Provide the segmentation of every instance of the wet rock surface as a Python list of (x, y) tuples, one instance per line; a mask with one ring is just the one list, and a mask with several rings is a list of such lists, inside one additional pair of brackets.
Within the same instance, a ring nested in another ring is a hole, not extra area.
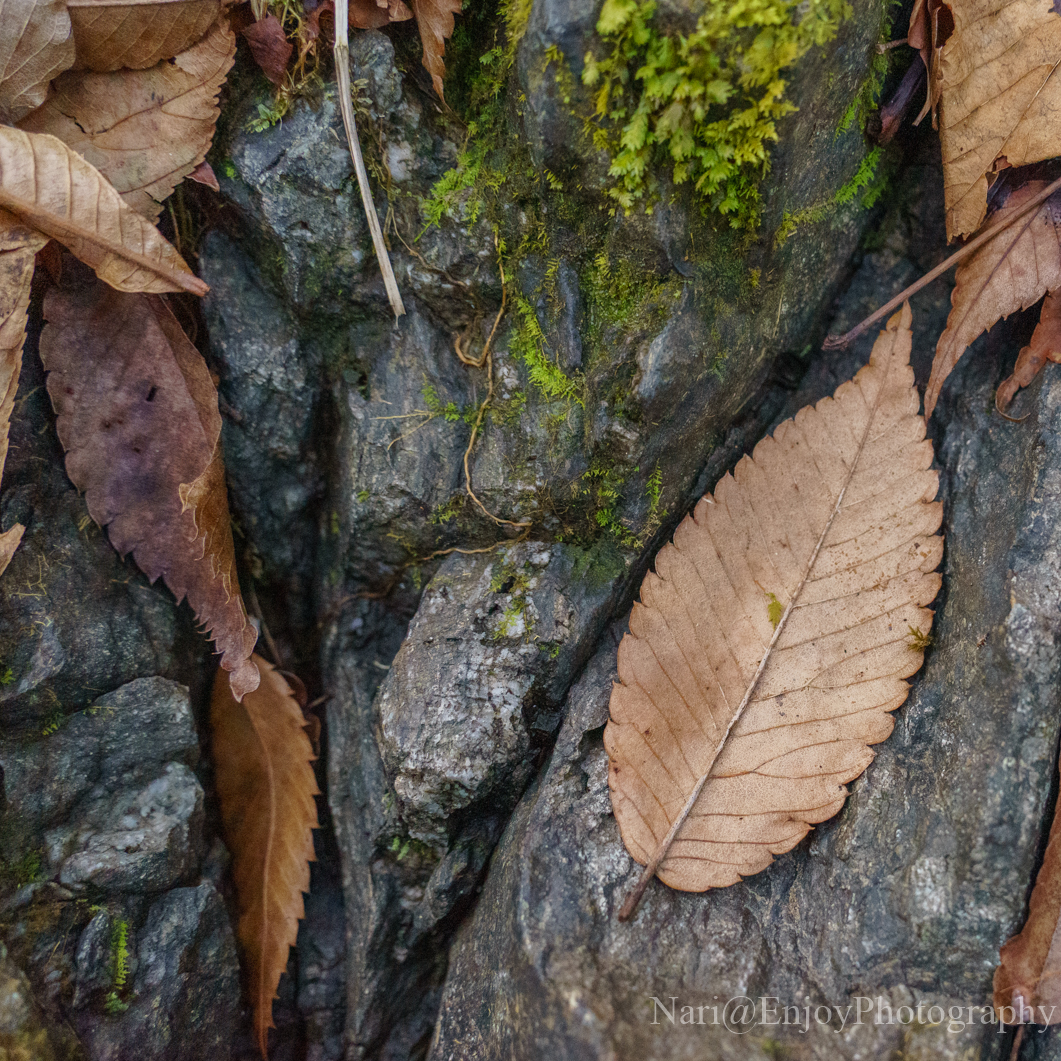
[[(448, 975), (431, 1058), (756, 1057), (779, 1051), (791, 1057), (1008, 1057), (1010, 1041), (987, 1016), (999, 946), (1020, 926), (1052, 800), (1058, 739), (1058, 508), (1061, 504), (1057, 443), (1061, 414), (1061, 379), (1047, 378), (1030, 404), (1032, 416), (1017, 426), (990, 412), (992, 392), (1020, 343), (1018, 331), (1002, 329), (978, 344), (953, 376), (934, 422), (945, 511), (944, 591), (936, 605), (935, 643), (889, 738), (852, 790), (844, 811), (764, 872), (731, 888), (699, 895), (681, 894), (654, 883), (631, 924), (620, 924), (615, 914), (641, 870), (624, 851), (610, 807), (603, 735), (621, 625), (617, 623), (571, 693), (550, 765), (520, 803), (502, 838), (474, 916), (460, 929)], [(837, 330), (859, 319), (884, 277), (900, 288), (927, 244), (905, 251), (894, 230), (883, 250), (868, 256), (842, 304)], [(829, 392), (865, 360), (872, 336), (846, 355), (819, 359), (792, 400), (790, 411)], [(914, 301), (915, 321), (936, 335), (949, 309), (943, 284)], [(740, 1027), (733, 1008), (745, 997), (758, 1008), (753, 1025)], [(1052, 1034), (1037, 1037), (1034, 1056), (1050, 1056)], [(927, 375), (926, 343), (916, 366), (920, 381)], [(862, 1025), (848, 1022), (864, 998)]]

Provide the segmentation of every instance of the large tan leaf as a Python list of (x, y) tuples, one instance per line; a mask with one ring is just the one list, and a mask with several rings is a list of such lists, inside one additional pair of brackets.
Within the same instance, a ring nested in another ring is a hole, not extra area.
[(1035, 1023), (1045, 1025), (1061, 1022), (1061, 900), (1061, 797), (1059, 797), (1044, 858), (1030, 898), (1028, 918), (1021, 932), (1002, 946), (1000, 953), (1000, 964), (994, 975), (994, 1004), (1003, 1022), (1009, 1024)]
[(843, 806), (847, 782), (858, 776), (874, 757), (869, 745), (885, 740), (893, 728), (890, 713), (907, 699), (907, 678), (922, 665), (921, 638), (931, 627), (930, 603), (939, 589), (941, 504), (934, 502), (938, 483), (909, 359), (911, 340), (909, 306), (902, 307), (878, 338), (869, 364), (831, 397), (804, 409), (756, 446), (680, 526), (646, 577), (617, 657), (621, 684), (614, 686), (605, 736), (613, 807), (628, 852), (672, 887), (692, 891), (729, 885), (764, 868)]
[(218, 114), (217, 95), (234, 60), (235, 36), (222, 18), (195, 46), (147, 70), (110, 73), (71, 71), (59, 77), (50, 100), (19, 124), (25, 131), (55, 135), (99, 170), (134, 210), (155, 222), (160, 214), (162, 200), (203, 161), (211, 143)]
[(70, 18), (63, 0), (0, 0), (0, 123), (13, 124), (44, 101), (50, 81), (74, 63), (74, 48)]
[(445, 41), (451, 36), (454, 30), (454, 16), (461, 12), (462, 0), (410, 0), (410, 5), (417, 22), (423, 48), (423, 65), (431, 75), (434, 87), (440, 98), (444, 98), (443, 87)]
[[(1055, 193), (1029, 214), (991, 239), (957, 267), (948, 324), (939, 340), (925, 396), (926, 416), (931, 416), (943, 385), (965, 350), (980, 334), (1011, 313), (1030, 306), (1061, 284), (1061, 193)], [(1045, 185), (1041, 182), (1030, 182), (1014, 191), (997, 214), (997, 222), (1016, 213)]]
[(126, 291), (162, 292), (184, 290), (202, 296), (209, 288), (194, 275), (177, 252), (148, 221), (125, 204), (117, 192), (93, 166), (55, 137), (0, 125), (0, 206), (19, 217), (24, 223), (63, 243), (112, 287)]
[(107, 72), (123, 68), (145, 69), (182, 52), (202, 37), (218, 17), (222, 9), (221, 0), (67, 0), (75, 38), (78, 64), (93, 70)]
[(978, 229), (985, 216), (989, 175), (1002, 165), (1021, 166), (1057, 156), (1061, 134), (1061, 17), (1050, 0), (949, 0), (955, 28), (939, 54), (940, 135), (943, 159), (947, 233), (950, 240)]
[(212, 747), (224, 837), (230, 852), (240, 916), (237, 931), (244, 953), (255, 1032), (263, 1058), (267, 1055), (267, 1035), (272, 1023), (272, 1002), (291, 947), (296, 941), (298, 920), (304, 916), (302, 893), (310, 890), (309, 862), (314, 859), (312, 831), (318, 825), (314, 797), (319, 792), (310, 763), (316, 758), (305, 731), (303, 714), (287, 682), (268, 662), (257, 656), (253, 657), (262, 675), (261, 685), (238, 705), (232, 698), (228, 683), (219, 676), (214, 686), (211, 709)]
[(163, 300), (155, 296), (121, 294), (94, 280), (68, 275), (76, 270), (64, 267), (62, 285), (50, 291), (45, 301), (46, 326), (41, 336), (40, 349), (70, 479), (83, 491), (91, 518), (107, 528), (112, 545), (122, 554), (130, 553), (152, 581), (161, 576), (179, 601), (184, 595), (214, 642), (238, 698), (258, 686), (258, 673), (250, 659), (256, 637), (240, 596), (219, 446), (221, 424), (215, 389), (204, 360), (185, 335)]
[[(35, 253), (47, 242), (38, 233), (21, 225), (15, 217), (0, 209), (0, 482), (2, 478), (8, 450), (9, 427), (18, 385)], [(0, 532), (0, 575), (6, 569), (21, 539), (25, 527), (15, 523), (10, 529)]]

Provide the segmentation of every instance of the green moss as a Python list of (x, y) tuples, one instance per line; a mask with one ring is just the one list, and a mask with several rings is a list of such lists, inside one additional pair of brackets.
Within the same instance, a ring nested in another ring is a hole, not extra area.
[(594, 143), (611, 155), (612, 197), (627, 213), (639, 202), (650, 202), (656, 193), (650, 177), (652, 163), (668, 164), (675, 184), (691, 181), (698, 192), (736, 228), (755, 229), (760, 215), (759, 179), (768, 171), (768, 145), (777, 139), (776, 121), (796, 108), (785, 97), (785, 74), (810, 48), (829, 42), (850, 10), (847, 0), (708, 0), (691, 34), (667, 34), (656, 24), (656, 0), (605, 0), (597, 25), (598, 34), (610, 50), (603, 55), (587, 54), (582, 81), (595, 90)]
[(0, 686), (6, 686), (12, 684), (15, 680), (13, 671), (11, 667), (0, 665)]
[(848, 205), (857, 198), (862, 208), (869, 209), (876, 205), (887, 189), (895, 169), (894, 159), (879, 146), (872, 149), (861, 162), (857, 171), (830, 199), (822, 201), (795, 213), (785, 212), (781, 225), (775, 237), (775, 247), (780, 247), (802, 225), (820, 223), (833, 215), (837, 208)]
[(774, 593), (768, 591), (766, 594), (768, 605), (768, 617), (772, 625), (775, 629), (779, 624), (784, 612), (783, 606)]
[(530, 381), (547, 401), (574, 404), (584, 407), (584, 379), (579, 375), (569, 376), (564, 373), (555, 359), (550, 358), (545, 348), (545, 338), (533, 306), (521, 294), (515, 300), (517, 315), (516, 324), (510, 339), (510, 347), (522, 360), (528, 369)]
[(128, 922), (119, 918), (113, 925), (111, 939), (111, 972), (112, 988), (106, 996), (104, 1005), (107, 1012), (113, 1015), (123, 1012), (128, 1009), (128, 1004), (121, 998), (128, 976)]
[(40, 850), (32, 848), (13, 861), (4, 861), (4, 867), (5, 875), (19, 888), (23, 887), (40, 880), (43, 864)]
[(623, 575), (626, 570), (626, 564), (614, 541), (604, 538), (586, 547), (572, 546), (571, 550), (574, 555), (572, 578), (577, 581), (584, 580), (591, 588), (598, 588), (610, 584)]

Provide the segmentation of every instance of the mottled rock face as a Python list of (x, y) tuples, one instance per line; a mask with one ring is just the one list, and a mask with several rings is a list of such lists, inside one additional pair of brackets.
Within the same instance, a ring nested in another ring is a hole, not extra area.
[[(622, 623), (616, 625), (567, 699), (565, 721), (547, 769), (522, 801), (502, 838), (479, 904), (454, 947), (431, 1059), (758, 1057), (762, 1056), (991, 1058), (1008, 1055), (1009, 1041), (987, 1015), (998, 948), (1020, 925), (1050, 806), (1058, 740), (1058, 644), (1061, 380), (1048, 377), (1029, 404), (1033, 416), (1016, 426), (989, 412), (1006, 350), (1011, 359), (1021, 341), (1003, 328), (976, 346), (953, 377), (933, 424), (945, 511), (944, 590), (936, 605), (935, 641), (895, 727), (839, 815), (762, 873), (728, 889), (690, 896), (653, 883), (634, 921), (621, 925), (615, 915), (640, 871), (623, 848), (611, 811), (602, 738)], [(884, 250), (868, 256), (841, 309), (838, 331), (879, 300), (881, 284), (899, 289), (929, 251), (932, 226), (925, 223), (914, 245), (892, 230)], [(817, 361), (788, 411), (829, 392), (864, 360), (872, 335), (847, 355)], [(920, 382), (948, 307), (945, 286), (914, 300)], [(737, 1002), (723, 1014), (728, 1000), (746, 997), (756, 1005), (753, 1025), (733, 1031)], [(1036, 1057), (1051, 1049), (1051, 1033), (1036, 1037)], [(927, 204), (912, 194), (914, 212)]]

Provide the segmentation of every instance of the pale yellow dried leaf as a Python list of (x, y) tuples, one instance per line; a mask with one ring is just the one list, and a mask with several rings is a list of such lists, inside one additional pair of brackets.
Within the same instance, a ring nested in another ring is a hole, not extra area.
[(203, 161), (212, 140), (218, 115), (217, 96), (235, 55), (235, 36), (223, 18), (193, 47), (147, 70), (110, 73), (71, 71), (59, 77), (49, 101), (19, 124), (24, 131), (54, 134), (98, 169), (135, 211), (156, 222), (163, 201), (181, 181)]
[[(910, 310), (905, 305), (876, 342), (869, 365), (814, 407), (807, 406), (756, 446), (679, 527), (643, 584), (617, 658), (621, 684), (614, 686), (605, 737), (612, 802), (624, 843), (636, 861), (647, 865), (679, 817), (701, 776), (708, 778), (657, 872), (666, 884), (689, 892), (727, 886), (759, 871), (843, 807), (848, 782), (863, 772), (874, 756), (869, 746), (887, 738), (922, 656), (910, 628), (927, 635), (933, 618), (928, 605), (939, 590), (941, 504), (934, 501), (938, 480), (910, 365)], [(771, 594), (785, 610), (776, 629), (771, 616)]]
[(74, 48), (70, 19), (64, 0), (0, 0), (0, 123), (12, 124), (44, 102), (49, 82), (74, 63)]
[(111, 286), (119, 290), (158, 293), (182, 290), (201, 295), (208, 289), (152, 224), (125, 204), (118, 193), (94, 167), (56, 137), (0, 125), (0, 206), (19, 217), (25, 224), (64, 244)]
[(68, 0), (77, 52), (77, 64), (103, 73), (123, 68), (145, 69), (184, 51), (203, 36), (218, 17), (222, 9), (221, 0)]
[[(926, 416), (931, 416), (945, 381), (969, 345), (983, 332), (1013, 312), (1033, 305), (1047, 292), (1061, 287), (1061, 195), (1054, 194), (1036, 209), (991, 239), (957, 267), (948, 324), (939, 340), (925, 396)], [(1000, 222), (1008, 215), (1016, 215), (1025, 203), (1044, 187), (1043, 182), (1029, 182), (1014, 191), (993, 219)]]
[[(46, 242), (46, 238), (26, 227), (5, 211), (0, 210), (0, 486), (8, 450), (10, 422), (18, 386), (35, 254)], [(7, 566), (21, 538), (24, 528), (18, 523), (0, 534), (0, 575)]]
[(947, 234), (950, 240), (977, 230), (985, 216), (989, 177), (1003, 160), (1011, 166), (1021, 166), (1057, 156), (1061, 148), (1061, 18), (1049, 0), (950, 0), (956, 29), (940, 51), (940, 135), (943, 160)]

